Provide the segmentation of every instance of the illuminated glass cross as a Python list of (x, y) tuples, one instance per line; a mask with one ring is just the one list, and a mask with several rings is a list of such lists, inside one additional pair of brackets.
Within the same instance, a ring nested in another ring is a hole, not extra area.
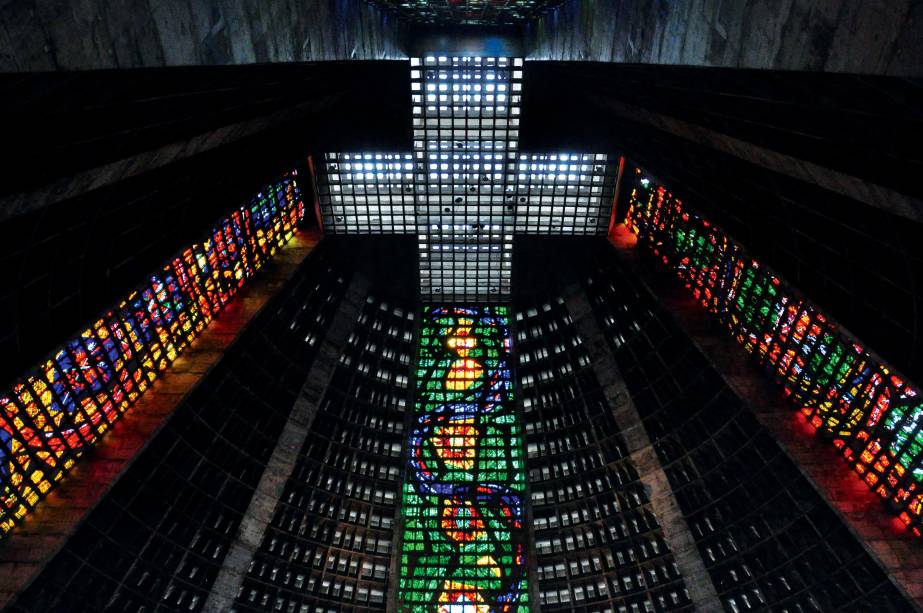
[(421, 299), (449, 303), (506, 301), (511, 295), (513, 234), (590, 236), (606, 234), (613, 204), (617, 167), (607, 154), (527, 154), (518, 152), (523, 59), (495, 57), (429, 57), (411, 59), (413, 150), (409, 153), (328, 153), (318, 171), (318, 197), (324, 231), (334, 234), (417, 234)]

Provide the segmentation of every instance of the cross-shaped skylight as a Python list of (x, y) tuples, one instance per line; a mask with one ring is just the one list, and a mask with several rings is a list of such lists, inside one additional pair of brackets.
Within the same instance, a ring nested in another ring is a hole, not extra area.
[(530, 154), (518, 152), (523, 60), (516, 58), (431, 56), (411, 59), (411, 85), (413, 100), (413, 150), (409, 153), (327, 153), (318, 174), (318, 193), (324, 231), (334, 234), (417, 234), (419, 247), (421, 296), (424, 300), (450, 303), (507, 301), (511, 295), (513, 234), (592, 236), (606, 233), (613, 202), (617, 168), (608, 155), (580, 153)]

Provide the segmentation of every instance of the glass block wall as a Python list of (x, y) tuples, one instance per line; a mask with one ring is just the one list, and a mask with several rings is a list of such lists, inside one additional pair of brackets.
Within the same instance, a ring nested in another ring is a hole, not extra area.
[(293, 472), (287, 482), (272, 521), (262, 539), (234, 606), (234, 611), (290, 611), (295, 612), (384, 610), (392, 577), (389, 570), (394, 541), (407, 407), (409, 403), (415, 320), (413, 310), (369, 296), (325, 392)]
[(429, 56), (411, 59), (411, 87), (413, 107), (413, 148), (425, 181), (421, 186), (418, 230), (421, 295), (426, 300), (443, 300), (448, 303), (509, 298), (510, 292), (514, 208), (505, 202), (507, 158), (518, 150), (521, 98), (522, 60), (509, 58)]
[(607, 154), (567, 153), (528, 154), (519, 152), (519, 130), (522, 95), (522, 58), (447, 56), (434, 55), (410, 59), (413, 146), (411, 152), (326, 153), (316, 169), (318, 206), (324, 230), (331, 234), (417, 234), (421, 299), (454, 304), (503, 302), (510, 299), (514, 234), (577, 236), (604, 236), (609, 226), (619, 165)]
[(761, 424), (747, 405), (732, 391), (712, 365), (639, 279), (617, 262), (611, 246), (604, 243), (586, 273), (588, 295), (600, 323), (717, 592), (729, 612), (756, 610), (820, 611), (846, 610), (907, 611), (911, 605)]
[(543, 611), (690, 611), (694, 608), (633, 463), (607, 400), (592, 369), (586, 350), (561, 297), (549, 297), (546, 302), (524, 305), (515, 315), (517, 374), (520, 380), (536, 553), (536, 577), (539, 602)]
[(507, 306), (454, 307), (430, 305), (423, 310), (416, 378), (416, 397), (407, 453), (407, 465), (402, 504), (402, 541), (397, 609), (401, 611), (496, 611), (523, 612), (529, 611), (528, 538), (524, 508), (525, 480), (521, 426), (514, 400), (509, 366), (511, 343)]
[(325, 155), (323, 166), (318, 169), (317, 194), (323, 230), (331, 234), (413, 234), (417, 231), (416, 208), (416, 165), (412, 153), (330, 153)]
[(74, 611), (201, 611), (230, 547), (322, 339), (338, 307), (346, 285), (339, 264), (328, 259), (325, 247), (319, 245), (191, 392), (66, 543), (8, 610), (19, 612)]
[(305, 213), (294, 174), (266, 187), (251, 200), (217, 221), (203, 241), (183, 249), (130, 293), (5, 390), (0, 390), (0, 538), (14, 528), (131, 406), (208, 325), (234, 295), (291, 237)]
[(872, 490), (892, 503), (902, 523), (918, 536), (923, 535), (923, 397), (917, 388), (840, 327), (798, 291), (748, 254), (745, 248), (637, 169), (627, 189), (631, 189), (626, 221), (632, 232), (680, 277), (702, 306), (717, 317), (758, 363), (766, 365), (786, 395), (823, 437), (828, 438)]
[(559, 154), (520, 154), (517, 159), (509, 163), (510, 184), (507, 190), (507, 202), (515, 202), (515, 233), (520, 234), (575, 236), (604, 235), (608, 230), (617, 177), (618, 165), (609, 163), (610, 156), (603, 154)]

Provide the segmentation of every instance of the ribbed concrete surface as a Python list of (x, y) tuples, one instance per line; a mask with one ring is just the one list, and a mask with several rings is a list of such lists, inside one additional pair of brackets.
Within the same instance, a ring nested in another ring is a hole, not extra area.
[(652, 508), (661, 526), (663, 534), (686, 585), (696, 610), (704, 612), (716, 612), (724, 609), (701, 557), (693, 536), (685, 519), (618, 367), (617, 363), (595, 318), (586, 296), (578, 284), (564, 290), (567, 308), (584, 343), (591, 361), (593, 371), (598, 379), (631, 455), (631, 459), (648, 494)]
[(390, 15), (362, 1), (322, 0), (193, 0), (185, 3), (171, 0), (80, 0), (16, 0), (0, 2), (0, 72), (15, 72), (263, 63), (345, 59), (403, 59), (397, 20)]
[(683, 0), (574, 0), (541, 19), (531, 32), (532, 59), (690, 65), (769, 69), (821, 71), (911, 76), (923, 74), (923, 38), (920, 34), (923, 4), (914, 0)]
[(219, 613), (230, 610), (256, 552), (263, 540), (267, 526), (271, 523), (284, 488), (294, 469), (325, 392), (360, 313), (369, 289), (368, 281), (357, 275), (352, 278), (346, 293), (321, 345), (262, 476), (239, 528), (236, 538), (227, 555), (203, 610), (207, 613)]
[(634, 248), (623, 243), (615, 243), (623, 261), (647, 280), (646, 284), (668, 309), (695, 344), (714, 365), (732, 390), (752, 408), (757, 419), (773, 436), (825, 501), (830, 505), (861, 544), (889, 576), (891, 580), (916, 606), (916, 610), (923, 611), (923, 549), (918, 541), (895, 516), (887, 511), (885, 502), (866, 486), (859, 476), (852, 471), (829, 441), (823, 440), (781, 393), (748, 358), (743, 348), (703, 310), (680, 283), (670, 275), (656, 269), (652, 262), (641, 259)]

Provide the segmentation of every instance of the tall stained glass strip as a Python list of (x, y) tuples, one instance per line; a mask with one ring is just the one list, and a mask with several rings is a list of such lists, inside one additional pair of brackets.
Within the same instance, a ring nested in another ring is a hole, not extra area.
[(881, 361), (781, 278), (752, 257), (740, 244), (671, 194), (670, 190), (651, 181), (636, 170), (625, 223), (667, 266), (674, 270), (704, 308), (719, 317), (748, 352), (769, 369), (776, 381), (813, 427), (830, 439), (868, 486), (882, 497), (890, 500), (902, 522), (919, 536), (923, 533), (923, 397), (918, 389)]
[(414, 422), (409, 434), (407, 475), (403, 490), (403, 535), (398, 610), (446, 613), (528, 612), (529, 608), (526, 570), (527, 536), (524, 520), (525, 479), (521, 425), (514, 402), (509, 366), (511, 340), (507, 307), (497, 306), (459, 307), (431, 306), (424, 308), (417, 371)]
[(4, 391), (0, 389), (0, 538), (25, 517), (88, 449), (122, 416), (190, 343), (201, 333), (234, 295), (292, 237), (305, 212), (294, 175), (272, 185), (216, 223), (204, 240), (179, 252), (113, 308), (106, 312)]

